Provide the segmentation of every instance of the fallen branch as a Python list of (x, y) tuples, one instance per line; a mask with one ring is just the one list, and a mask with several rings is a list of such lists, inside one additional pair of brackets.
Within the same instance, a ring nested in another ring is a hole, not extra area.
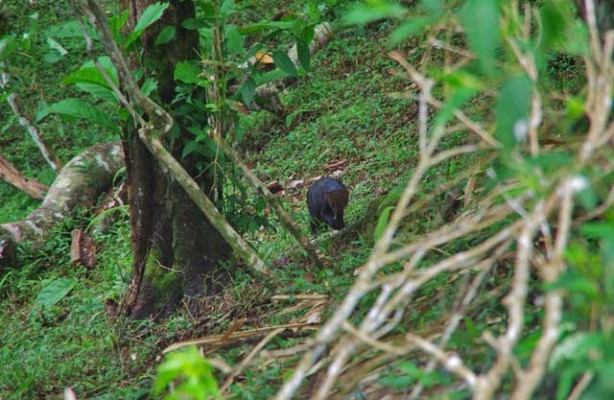
[(34, 179), (30, 179), (23, 176), (5, 157), (0, 154), (0, 178), (31, 197), (37, 200), (41, 200), (44, 199), (44, 192), (48, 189), (47, 186)]
[(113, 179), (117, 172), (124, 164), (124, 155), (120, 143), (116, 142), (97, 144), (71, 160), (61, 171), (49, 190), (41, 206), (24, 219), (0, 225), (0, 269), (16, 263), (12, 255), (17, 244), (23, 241), (30, 241), (39, 242), (44, 240), (50, 230), (72, 214), (75, 209), (82, 207), (90, 207), (94, 205), (97, 198), (104, 190), (112, 184)]

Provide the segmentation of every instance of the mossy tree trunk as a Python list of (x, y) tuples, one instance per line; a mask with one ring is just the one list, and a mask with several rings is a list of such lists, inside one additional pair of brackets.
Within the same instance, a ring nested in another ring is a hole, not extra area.
[[(125, 301), (124, 313), (132, 318), (163, 317), (172, 312), (183, 297), (214, 293), (220, 289), (213, 282), (220, 282), (218, 262), (229, 258), (231, 251), (228, 245), (178, 184), (169, 181), (156, 160), (139, 138), (137, 131), (127, 132), (124, 142), (131, 211), (132, 238), (134, 261), (132, 282)], [(180, 61), (196, 58), (198, 53), (198, 32), (185, 30), (182, 26), (182, 21), (195, 16), (194, 4), (188, 1), (172, 0), (158, 28), (150, 29), (143, 38), (144, 53), (142, 61), (146, 76), (153, 76), (158, 82), (159, 102), (168, 110), (172, 110), (171, 102), (175, 94), (173, 75), (175, 64)], [(124, 8), (130, 10), (130, 29), (153, 0), (122, 0)], [(163, 46), (154, 46), (155, 39), (163, 25), (173, 25), (176, 29), (175, 39)], [(179, 160), (186, 135), (181, 118), (175, 117), (182, 133), (167, 146), (171, 148), (175, 157)], [(182, 165), (193, 176), (197, 176), (195, 159), (182, 159)], [(199, 185), (208, 194), (213, 184), (206, 174), (200, 174)]]

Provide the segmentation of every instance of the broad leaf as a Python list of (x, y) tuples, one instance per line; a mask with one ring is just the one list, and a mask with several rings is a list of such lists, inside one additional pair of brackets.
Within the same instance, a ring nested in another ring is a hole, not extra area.
[(76, 283), (75, 279), (64, 278), (60, 278), (52, 281), (40, 291), (35, 301), (35, 306), (40, 307), (49, 307), (56, 304), (66, 296), (74, 287)]
[(110, 88), (96, 84), (84, 83), (76, 83), (75, 86), (81, 90), (85, 92), (90, 94), (96, 98), (101, 100), (119, 104), (119, 100), (114, 92)]
[(404, 7), (398, 4), (383, 0), (371, 0), (366, 3), (358, 5), (352, 8), (350, 12), (345, 16), (344, 21), (348, 24), (366, 24), (380, 19), (389, 18), (400, 18), (404, 16), (408, 10)]
[(96, 67), (86, 67), (78, 70), (72, 73), (60, 82), (65, 85), (70, 84), (87, 83), (92, 84), (96, 84), (107, 88), (111, 88), (110, 87), (107, 81)]
[(205, 19), (201, 18), (191, 18), (183, 21), (182, 26), (186, 29), (191, 30), (195, 30), (207, 27), (208, 25), (207, 21)]
[(251, 103), (253, 99), (254, 93), (256, 89), (256, 83), (252, 77), (249, 77), (243, 84), (240, 89), (240, 93), (242, 98), (242, 100), (245, 104), (249, 106)]
[(566, 24), (565, 17), (560, 9), (560, 4), (556, 4), (556, 1), (549, 1), (544, 3), (540, 10), (541, 34), (540, 48), (545, 52), (553, 48), (559, 44), (565, 41), (565, 34)]
[(298, 59), (302, 67), (305, 71), (309, 71), (311, 58), (309, 46), (301, 40), (297, 40), (296, 44), (297, 46), (297, 51)]
[(63, 116), (86, 120), (91, 123), (103, 126), (110, 129), (115, 132), (119, 131), (117, 123), (110, 118), (107, 113), (102, 112), (96, 107), (88, 103), (78, 99), (66, 99), (49, 106), (49, 113), (56, 113)]
[(176, 64), (174, 75), (174, 79), (180, 81), (187, 83), (200, 83), (201, 79), (199, 77), (201, 70), (198, 66), (193, 63), (189, 61), (183, 61)]
[(175, 26), (165, 26), (156, 38), (155, 45), (161, 45), (165, 44), (169, 42), (174, 38), (176, 34), (176, 30)]
[(169, 4), (165, 3), (158, 2), (150, 5), (146, 8), (136, 25), (133, 32), (137, 34), (141, 33), (148, 27), (154, 23), (161, 18), (165, 10), (168, 8)]
[(219, 15), (222, 20), (226, 20), (234, 11), (234, 0), (224, 0), (222, 4), (219, 9)]
[(499, 21), (500, 9), (497, 0), (468, 0), (462, 10), (461, 16), (461, 20), (464, 26), (471, 49), (477, 56), (483, 72), (487, 74), (492, 74), (495, 70), (495, 53), (498, 46), (500, 38), (499, 33)]
[(231, 52), (235, 54), (242, 55), (245, 53), (244, 47), (243, 36), (239, 32), (235, 25), (226, 25), (226, 31), (225, 36), (227, 48)]
[(288, 55), (284, 52), (280, 50), (276, 50), (272, 55), (276, 66), (287, 74), (291, 76), (297, 76), (298, 74), (296, 67)]

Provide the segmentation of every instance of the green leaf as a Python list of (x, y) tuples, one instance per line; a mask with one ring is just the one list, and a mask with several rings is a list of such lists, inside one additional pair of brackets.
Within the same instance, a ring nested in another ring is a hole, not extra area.
[(101, 100), (119, 104), (119, 100), (114, 92), (110, 88), (101, 86), (96, 84), (82, 83), (78, 83), (74, 85), (79, 89), (87, 93), (88, 93), (96, 98)]
[(48, 35), (62, 39), (67, 38), (83, 38), (83, 32), (81, 27), (78, 21), (74, 20), (71, 21), (58, 26), (51, 27), (48, 31)]
[(598, 349), (604, 349), (604, 339), (601, 334), (593, 333), (580, 332), (569, 336), (562, 340), (553, 350), (549, 362), (548, 368), (551, 370), (555, 368), (565, 361), (577, 362), (577, 361), (589, 359), (591, 351), (598, 351), (597, 355), (602, 352)]
[(247, 25), (239, 28), (239, 32), (244, 35), (256, 33), (268, 30), (287, 30), (293, 28), (294, 24), (293, 22), (283, 21), (268, 21), (266, 22), (261, 22)]
[(462, 10), (461, 15), (461, 22), (463, 23), (471, 49), (476, 55), (483, 72), (487, 74), (492, 74), (495, 70), (495, 53), (499, 43), (499, 21), (500, 9), (497, 0), (468, 0)]
[(175, 38), (176, 34), (176, 30), (175, 26), (165, 26), (162, 30), (158, 35), (155, 42), (155, 45), (162, 45), (168, 43), (173, 39)]
[(65, 278), (60, 278), (52, 281), (40, 291), (35, 301), (35, 307), (49, 307), (56, 304), (66, 296), (74, 287), (76, 283), (75, 279)]
[(299, 31), (301, 32), (295, 32), (295, 37), (297, 41), (301, 41), (306, 44), (309, 45), (313, 39), (315, 35), (315, 30), (313, 25), (306, 25)]
[(156, 90), (158, 86), (158, 81), (152, 78), (147, 78), (141, 87), (141, 90), (145, 96), (149, 96), (152, 92)]
[(564, 47), (566, 51), (574, 55), (582, 56), (586, 56), (590, 54), (589, 37), (588, 28), (584, 22), (576, 21), (568, 27), (566, 38), (564, 42)]
[(90, 67), (86, 68), (82, 68), (70, 74), (60, 82), (64, 85), (82, 83), (96, 84), (103, 87), (110, 88), (109, 84), (96, 67)]
[(593, 186), (589, 182), (583, 189), (576, 193), (576, 197), (578, 201), (587, 211), (591, 211), (595, 209), (599, 202), (599, 197), (595, 191)]
[(515, 146), (518, 141), (523, 140), (528, 132), (528, 116), (530, 105), (532, 84), (528, 77), (522, 75), (520, 76), (512, 77), (505, 81), (499, 90), (495, 112), (497, 125), (496, 132), (496, 137), (503, 145), (505, 150), (510, 150)]
[(260, 86), (286, 77), (287, 75), (285, 72), (278, 69), (274, 69), (274, 70), (266, 72), (262, 74), (252, 76), (257, 85)]
[(241, 96), (243, 103), (249, 106), (252, 102), (255, 91), (257, 86), (256, 83), (252, 77), (250, 77), (244, 82), (239, 91), (240, 91)]
[(210, 398), (221, 399), (221, 393), (212, 372), (212, 368), (207, 360), (203, 357), (195, 346), (186, 348), (170, 353), (166, 355), (165, 360), (158, 368), (158, 374), (154, 383), (153, 392), (160, 395), (173, 380), (178, 380), (183, 383), (176, 385), (173, 393), (177, 399), (182, 398), (199, 398), (206, 399)]
[(435, 118), (434, 122), (431, 127), (431, 130), (434, 130), (445, 125), (459, 108), (459, 107), (467, 102), (471, 98), (476, 95), (477, 91), (472, 88), (461, 87), (454, 91), (450, 99), (446, 101), (437, 114)]
[(108, 128), (115, 132), (117, 132), (119, 128), (116, 122), (111, 119), (108, 114), (101, 111), (96, 107), (88, 103), (78, 99), (65, 99), (49, 106), (49, 113), (56, 113), (63, 116), (86, 120), (94, 124), (100, 125)]
[(130, 10), (126, 9), (117, 16), (109, 18), (108, 21), (109, 25), (117, 40), (117, 36), (120, 35), (123, 28), (128, 20), (129, 16), (129, 11)]
[(138, 35), (144, 31), (148, 27), (154, 23), (161, 18), (165, 10), (168, 8), (169, 4), (165, 3), (157, 2), (159, 3), (154, 3), (148, 6), (142, 14), (133, 31), (133, 33)]
[(298, 59), (302, 67), (305, 71), (309, 71), (311, 58), (310, 53), (309, 45), (301, 40), (297, 40), (296, 44), (297, 46), (297, 51)]
[(208, 25), (207, 21), (203, 18), (191, 18), (183, 21), (182, 25), (185, 29), (192, 30), (196, 30), (207, 27)]
[(378, 219), (376, 227), (374, 231), (374, 237), (375, 241), (379, 240), (383, 235), (388, 223), (390, 215), (395, 208), (395, 206), (386, 206), (382, 211)]
[(234, 54), (243, 55), (245, 52), (244, 47), (243, 36), (239, 32), (236, 25), (226, 25), (226, 31), (225, 36), (227, 48)]
[(222, 4), (219, 9), (219, 15), (220, 17), (223, 21), (227, 19), (234, 11), (234, 0), (224, 0)]
[(437, 18), (443, 14), (444, 8), (444, 0), (420, 0), (420, 9), (426, 13), (433, 18)]
[(399, 19), (403, 17), (408, 10), (404, 7), (398, 4), (382, 0), (370, 0), (365, 3), (354, 6), (345, 16), (344, 21), (347, 24), (366, 24), (381, 19), (388, 18)]
[(580, 227), (580, 231), (585, 237), (592, 238), (599, 238), (608, 239), (614, 237), (614, 223), (602, 222), (596, 222), (594, 223), (586, 223)]
[(201, 79), (199, 77), (201, 70), (195, 63), (188, 61), (182, 61), (177, 63), (175, 68), (174, 75), (174, 80), (180, 81), (188, 83), (200, 83)]
[(276, 66), (287, 74), (294, 77), (298, 75), (296, 67), (292, 61), (286, 53), (280, 50), (276, 50), (278, 51), (273, 52), (272, 57), (274, 61)]
[(17, 47), (16, 43), (14, 39), (9, 37), (5, 37), (5, 38), (0, 39), (0, 61), (4, 61), (5, 60), (15, 51)]
[(541, 51), (545, 52), (564, 42), (566, 25), (565, 17), (560, 9), (560, 2), (554, 1), (548, 1), (543, 4), (540, 10), (541, 31), (540, 44)]
[(68, 52), (61, 44), (51, 37), (47, 37), (47, 43), (50, 48), (56, 51), (62, 56), (63, 56), (69, 53)]
[(423, 29), (433, 21), (433, 18), (421, 17), (417, 17), (408, 20), (404, 22), (394, 29), (394, 30), (390, 35), (388, 39), (388, 46), (393, 47), (399, 44), (409, 37), (421, 32)]
[(441, 81), (449, 85), (455, 89), (469, 89), (475, 91), (479, 91), (484, 90), (486, 85), (484, 83), (478, 76), (467, 69), (457, 69), (445, 74), (440, 77)]

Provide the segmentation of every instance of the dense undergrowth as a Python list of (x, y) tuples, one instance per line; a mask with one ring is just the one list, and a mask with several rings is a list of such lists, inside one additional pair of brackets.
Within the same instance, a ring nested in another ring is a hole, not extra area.
[[(20, 248), (22, 265), (0, 275), (0, 397), (5, 399), (54, 397), (71, 386), (81, 398), (144, 398), (150, 395), (162, 349), (174, 342), (215, 334), (311, 320), (321, 321), (329, 317), (342, 300), (371, 251), (379, 214), (397, 202), (419, 159), (417, 101), (397, 95), (411, 85), (397, 64), (387, 56), (386, 40), (394, 26), (388, 22), (374, 22), (358, 28), (341, 22), (349, 5), (321, 1), (321, 18), (330, 20), (336, 36), (312, 58), (311, 69), (281, 95), (284, 113), (277, 115), (262, 111), (242, 117), (241, 124), (246, 134), (240, 146), (248, 163), (263, 181), (277, 180), (287, 185), (328, 173), (327, 165), (346, 160), (340, 176), (351, 189), (351, 201), (346, 213), (347, 231), (338, 236), (322, 235), (316, 243), (327, 267), (317, 270), (271, 215), (270, 226), (256, 231), (248, 236), (282, 282), (275, 294), (288, 296), (271, 302), (269, 293), (244, 272), (234, 270), (233, 284), (219, 297), (199, 300), (207, 304), (208, 315), (191, 315), (187, 306), (166, 321), (125, 321), (117, 318), (117, 305), (130, 280), (129, 220), (122, 213), (105, 231), (94, 234), (98, 249), (96, 266), (92, 270), (70, 264), (71, 229), (88, 226), (90, 215), (86, 212), (58, 227), (43, 248)], [(23, 101), (34, 114), (57, 99), (83, 95), (57, 82), (80, 65), (87, 55), (76, 49), (59, 61), (48, 54), (44, 32), (69, 17), (55, 12), (59, 7), (55, 1), (41, 1), (26, 14), (9, 4), (4, 12), (11, 16), (9, 32), (22, 33), (37, 24), (30, 53), (22, 57), (13, 79), (21, 80)], [(465, 210), (460, 203), (464, 172), (490, 163), (489, 153), (453, 158), (428, 171), (415, 201), (424, 201), (409, 216), (395, 237), (397, 248), (448, 223)], [(500, 302), (510, 288), (513, 271), (508, 263), (498, 263), (485, 280), (472, 312), (450, 339), (450, 347), (475, 367), (494, 359), (496, 354), (489, 345), (471, 346), (485, 326), (502, 333), (505, 308)], [(424, 285), (404, 318), (404, 323), (388, 334), (400, 340), (408, 330), (426, 337), (439, 333), (449, 310), (459, 302), (457, 294), (468, 286), (468, 276), (462, 274), (452, 277), (442, 275)], [(418, 381), (428, 389), (454, 385), (448, 372), (417, 373), (415, 363), (374, 358), (367, 350), (356, 357), (342, 377), (344, 385), (356, 384), (362, 375), (379, 369), (377, 397), (386, 394), (405, 395), (408, 387)], [(229, 389), (232, 396), (249, 399), (271, 398), (288, 377), (297, 357), (293, 353), (279, 357), (274, 351), (303, 343), (306, 333), (293, 331), (273, 338), (264, 349), (271, 351), (270, 359), (244, 371)], [(23, 173), (48, 184), (55, 178), (4, 102), (0, 114), (3, 124), (0, 141), (2, 151)], [(67, 160), (92, 144), (117, 139), (116, 135), (83, 123), (65, 121), (51, 114), (40, 124), (61, 159)], [(554, 57), (548, 61), (548, 89), (564, 94), (576, 93), (583, 83), (583, 71), (579, 57)], [(5, 184), (0, 184), (0, 222), (12, 221), (26, 215), (39, 204)], [(444, 56), (430, 54), (432, 48), (421, 38), (411, 38), (398, 46), (412, 64), (430, 63), (420, 69), (443, 74)], [(253, 2), (240, 5), (239, 18), (262, 20), (283, 11), (304, 11), (302, 7), (287, 1)], [(254, 344), (229, 341), (205, 354), (222, 370), (239, 363)], [(497, 233), (498, 225), (441, 247), (422, 262), (426, 265), (462, 251)], [(279, 194), (295, 219), (307, 230), (306, 187), (302, 184)], [(485, 96), (474, 98), (466, 111), (474, 119), (488, 118), (494, 112), (491, 98)], [(532, 329), (517, 349), (518, 359), (525, 363), (539, 335)], [(579, 239), (574, 243), (578, 264), (587, 265), (586, 252), (597, 244)], [(463, 131), (447, 137), (440, 145), (444, 150), (465, 142), (469, 134)], [(539, 326), (544, 312), (537, 306), (526, 313), (526, 326)], [(557, 379), (547, 376), (540, 398), (551, 398)], [(543, 122), (550, 125), (565, 114), (562, 101)], [(441, 398), (468, 398), (468, 388), (459, 386)], [(535, 281), (529, 289), (534, 303), (539, 305), (541, 284)], [(358, 308), (368, 311), (378, 296), (370, 295), (363, 298)], [(382, 269), (381, 274), (402, 270), (402, 263), (396, 262)], [(363, 395), (360, 385), (345, 392), (358, 398)], [(477, 185), (489, 185), (487, 176), (478, 173)], [(440, 96), (446, 89), (438, 85), (433, 91)], [(360, 324), (360, 316), (350, 322)], [(215, 375), (222, 383), (224, 374)], [(416, 363), (427, 361), (417, 356)]]

